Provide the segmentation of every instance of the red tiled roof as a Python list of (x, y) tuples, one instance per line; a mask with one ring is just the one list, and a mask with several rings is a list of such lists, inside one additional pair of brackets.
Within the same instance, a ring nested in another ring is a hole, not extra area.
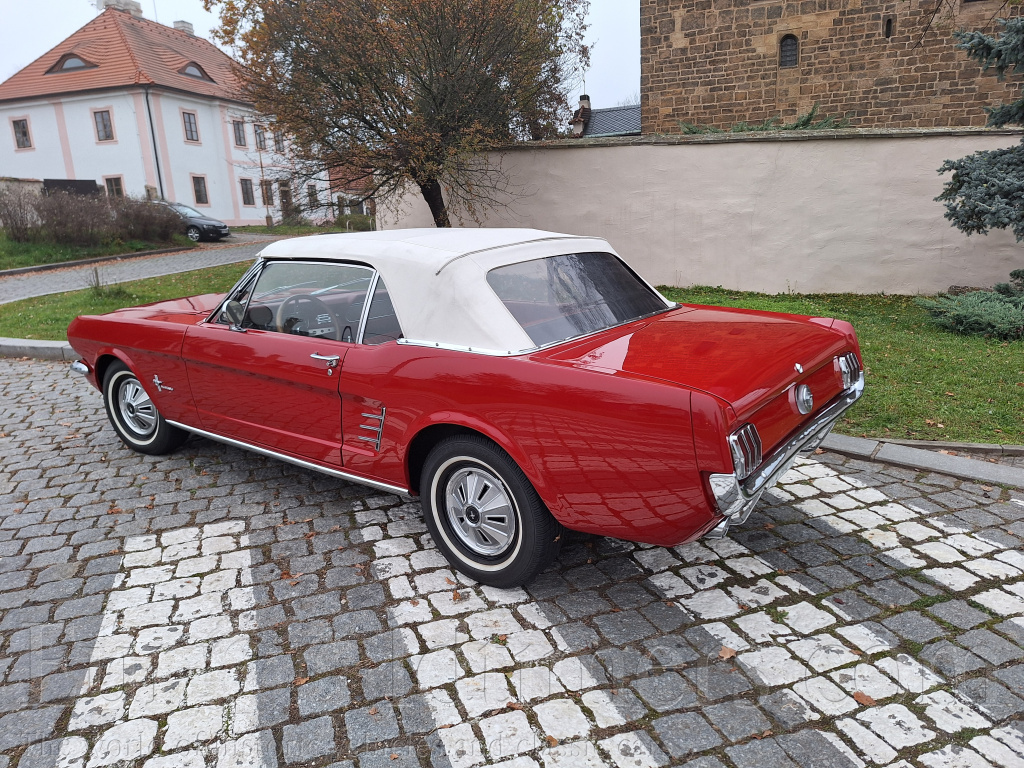
[[(114, 8), (108, 8), (89, 23), (0, 85), (0, 101), (19, 100), (59, 94), (142, 85), (162, 86), (199, 95), (240, 101), (239, 81), (234, 72), (235, 64), (232, 59), (206, 40)], [(46, 73), (67, 54), (74, 54), (93, 66), (84, 69)], [(190, 62), (196, 62), (214, 82), (179, 73)]]

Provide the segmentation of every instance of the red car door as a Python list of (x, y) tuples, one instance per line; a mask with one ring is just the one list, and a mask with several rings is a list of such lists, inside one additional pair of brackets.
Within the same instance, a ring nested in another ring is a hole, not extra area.
[(268, 262), (252, 281), (244, 282), (228, 299), (217, 318), (188, 328), (182, 350), (201, 427), (211, 433), (262, 446), (280, 452), (337, 466), (341, 466), (342, 414), (339, 384), (343, 361), (358, 335), (366, 296), (373, 279), (373, 270), (365, 266), (333, 262), (304, 262), (285, 260)]
[(341, 466), (341, 403), (338, 383), (341, 364), (351, 344), (327, 339), (294, 335), (255, 329), (239, 332), (219, 323), (204, 323), (188, 328), (182, 349), (191, 388), (202, 428), (210, 432), (286, 453), (337, 466)]

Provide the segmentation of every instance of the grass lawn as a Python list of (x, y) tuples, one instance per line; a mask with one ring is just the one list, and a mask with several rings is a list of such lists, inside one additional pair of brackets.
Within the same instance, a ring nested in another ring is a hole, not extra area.
[(68, 324), (78, 315), (105, 313), (119, 308), (190, 295), (228, 291), (251, 264), (251, 261), (108, 286), (96, 290), (92, 288), (59, 294), (43, 296), (0, 305), (0, 336), (18, 338), (64, 340)]
[(851, 435), (878, 438), (935, 440), (1012, 444), (1024, 444), (1024, 342), (1004, 342), (956, 335), (936, 328), (912, 297), (844, 294), (814, 295), (767, 295), (698, 287), (662, 289), (668, 297), (678, 302), (728, 306), (838, 318), (850, 321), (858, 332), (866, 368), (866, 392), (862, 399), (836, 427), (836, 431)]
[(173, 247), (192, 247), (193, 243), (182, 235), (176, 235), (172, 242), (150, 242), (134, 240), (99, 246), (70, 246), (51, 243), (19, 243), (8, 240), (0, 229), (0, 270), (65, 262), (74, 260)]
[(338, 219), (335, 223), (323, 226), (308, 224), (300, 224), (296, 225), (280, 224), (270, 227), (261, 225), (241, 226), (232, 227), (232, 232), (280, 235), (281, 236), (294, 236), (335, 233), (354, 231), (368, 231), (372, 229), (372, 216), (352, 214)]
[[(867, 393), (836, 429), (840, 432), (856, 436), (1019, 444), (1024, 442), (1024, 342), (1008, 343), (955, 335), (935, 328), (910, 296), (820, 295), (769, 295), (729, 291), (718, 288), (663, 288), (664, 293), (677, 302), (740, 307), (846, 319), (853, 323), (859, 335), (867, 369)], [(0, 306), (0, 336), (42, 339), (64, 339), (67, 324), (78, 314), (96, 314), (122, 307), (186, 295), (227, 291), (247, 268), (248, 262), (108, 287), (97, 291), (91, 289), (31, 299)]]

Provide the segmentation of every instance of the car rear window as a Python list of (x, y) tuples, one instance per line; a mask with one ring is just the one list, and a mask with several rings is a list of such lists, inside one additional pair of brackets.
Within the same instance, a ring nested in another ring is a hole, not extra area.
[(595, 332), (667, 309), (665, 301), (631, 271), (620, 259), (610, 253), (591, 252), (555, 256), (499, 267), (488, 271), (487, 282), (534, 343), (539, 346)]

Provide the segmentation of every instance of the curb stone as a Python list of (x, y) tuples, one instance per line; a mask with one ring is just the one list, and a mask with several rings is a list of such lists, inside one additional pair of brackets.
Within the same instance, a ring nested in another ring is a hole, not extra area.
[(26, 357), (47, 360), (55, 360), (71, 362), (79, 357), (67, 341), (36, 340), (0, 337), (0, 357)]
[(830, 434), (821, 444), (822, 448), (844, 455), (864, 460), (883, 462), (908, 468), (939, 473), (965, 479), (1024, 488), (1024, 469), (991, 463), (969, 458), (949, 455), (907, 445), (834, 434)]
[(183, 246), (171, 248), (160, 249), (96, 257), (17, 268), (5, 270), (0, 270), (0, 278), (78, 267), (101, 263), (122, 261), (137, 258), (181, 252), (194, 250), (194, 246)]

